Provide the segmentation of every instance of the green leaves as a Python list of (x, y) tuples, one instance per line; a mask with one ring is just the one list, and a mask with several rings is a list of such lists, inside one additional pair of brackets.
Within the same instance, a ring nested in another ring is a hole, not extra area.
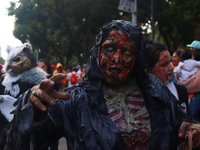
[[(11, 2), (8, 10), (8, 14), (16, 17), (14, 36), (23, 42), (29, 41), (32, 44), (33, 48), (40, 50), (40, 58), (44, 57), (54, 63), (60, 62), (65, 65), (72, 65), (72, 63), (82, 64), (85, 63), (89, 56), (91, 46), (92, 46), (95, 35), (99, 33), (99, 28), (105, 23), (114, 19), (123, 19), (131, 21), (132, 19), (132, 14), (124, 12), (120, 16), (118, 8), (119, 0), (97, 0), (99, 1), (91, 0), (19, 0), (18, 4)], [(155, 34), (156, 39), (166, 44), (171, 52), (179, 48), (185, 48), (186, 44), (194, 40), (194, 32), (197, 26), (200, 22), (200, 0), (154, 0), (155, 27), (156, 35)], [(149, 31), (151, 27), (151, 0), (138, 0), (138, 14), (137, 18), (139, 28), (142, 24), (145, 38), (151, 38)], [(69, 60), (75, 57), (78, 59), (73, 59), (73, 62)]]

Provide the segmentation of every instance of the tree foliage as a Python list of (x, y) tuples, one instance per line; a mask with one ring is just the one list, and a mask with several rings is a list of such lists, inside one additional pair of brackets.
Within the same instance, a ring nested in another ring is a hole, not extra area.
[[(40, 51), (40, 58), (43, 57), (56, 62), (60, 62), (66, 65), (73, 62), (69, 60), (78, 60), (80, 64), (85, 63), (89, 56), (89, 51), (93, 43), (94, 38), (101, 26), (105, 23), (114, 19), (123, 19), (131, 21), (131, 14), (124, 12), (123, 15), (119, 15), (118, 4), (119, 6), (119, 0), (101, 0), (97, 1), (93, 0), (19, 0), (18, 3), (11, 2), (10, 6), (8, 9), (9, 15), (14, 15), (16, 19), (14, 32), (14, 36), (23, 42), (23, 43), (28, 41), (32, 44), (33, 48)], [(200, 5), (200, 0), (154, 0), (154, 3), (156, 39), (166, 44), (171, 52), (179, 48), (184, 48), (186, 44), (194, 40), (194, 32), (197, 26), (200, 22), (200, 9), (198, 9)], [(151, 24), (151, 1), (147, 0), (138, 0), (138, 10), (137, 15), (138, 23), (138, 27), (146, 26), (146, 28), (141, 28), (145, 38), (151, 38), (149, 31), (149, 28)]]
[(88, 59), (89, 55), (89, 50), (91, 47), (95, 36), (98, 32), (99, 27), (101, 27), (104, 23), (109, 21), (113, 19), (121, 19), (125, 16), (120, 16), (117, 9), (118, 5), (114, 0), (102, 0), (100, 1), (88, 0), (26, 0), (20, 0), (18, 7), (16, 3), (12, 3), (8, 10), (10, 15), (15, 15), (16, 19), (14, 34), (14, 36), (23, 42), (29, 41), (32, 45), (34, 49), (40, 50), (41, 57), (44, 57), (50, 59), (54, 54), (58, 58), (61, 63), (68, 64), (69, 60), (75, 55), (78, 59), (79, 63), (83, 63)]
[(0, 58), (0, 64), (4, 64), (5, 60), (1, 57)]
[[(158, 40), (164, 42), (168, 47), (169, 51), (173, 52), (174, 51), (181, 48), (186, 48), (186, 44), (191, 43), (194, 39), (194, 34), (195, 30), (200, 22), (200, 10), (199, 8), (200, 4), (200, 0), (154, 0), (154, 5), (155, 5), (154, 9), (155, 13), (154, 12), (155, 21), (157, 24), (156, 28), (158, 32), (157, 33), (158, 35), (156, 40)], [(147, 20), (151, 20), (150, 18)]]

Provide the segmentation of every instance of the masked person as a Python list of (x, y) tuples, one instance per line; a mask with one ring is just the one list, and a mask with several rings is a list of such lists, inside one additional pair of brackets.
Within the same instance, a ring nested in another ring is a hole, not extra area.
[[(182, 141), (178, 136), (180, 127), (180, 137), (188, 136), (185, 131), (193, 127), (194, 123), (187, 123), (183, 121), (192, 120), (181, 107), (165, 85), (161, 84), (157, 77), (146, 72), (145, 65), (145, 49), (141, 32), (131, 22), (120, 20), (114, 20), (104, 25), (100, 30), (100, 33), (96, 36), (94, 45), (91, 50), (92, 54), (87, 64), (87, 70), (86, 74), (78, 85), (65, 89), (62, 93), (58, 93), (52, 90), (53, 82), (60, 77), (65, 77), (65, 75), (60, 75), (54, 76), (49, 80), (45, 80), (39, 85), (25, 93), (21, 98), (12, 125), (12, 130), (9, 130), (6, 146), (7, 149), (19, 149), (23, 147), (25, 149), (35, 149), (39, 150), (47, 147), (53, 142), (62, 137), (67, 138), (67, 146), (68, 150), (77, 149), (91, 150), (95, 149), (104, 150), (130, 150), (139, 149), (144, 150), (148, 149), (153, 150), (157, 149), (162, 150), (175, 150)], [(195, 137), (199, 137), (199, 132), (195, 129)], [(58, 98), (55, 102), (52, 98)], [(190, 137), (194, 137), (191, 131)]]
[(17, 98), (27, 90), (38, 84), (44, 79), (45, 79), (46, 73), (41, 69), (37, 67), (34, 59), (32, 53), (32, 48), (30, 44), (26, 43), (19, 47), (8, 47), (6, 51), (8, 52), (8, 56), (5, 63), (3, 67), (4, 73), (1, 78), (0, 81), (1, 82), (0, 87), (0, 121), (0, 132), (4, 128), (6, 124), (12, 120), (13, 116), (14, 115), (9, 113), (13, 110), (14, 110), (14, 106), (13, 105)]

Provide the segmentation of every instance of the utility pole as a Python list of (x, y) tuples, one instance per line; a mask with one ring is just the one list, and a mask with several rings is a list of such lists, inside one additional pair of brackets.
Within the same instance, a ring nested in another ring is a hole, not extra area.
[(132, 23), (135, 25), (137, 25), (137, 0), (135, 0), (135, 2), (133, 3), (135, 3), (133, 7), (135, 8), (133, 8), (134, 12), (132, 14)]

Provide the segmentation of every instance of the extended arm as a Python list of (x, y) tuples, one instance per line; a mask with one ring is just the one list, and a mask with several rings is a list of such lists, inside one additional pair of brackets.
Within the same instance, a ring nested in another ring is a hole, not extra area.
[[(52, 89), (55, 79), (62, 77), (62, 75), (57, 75), (47, 80), (46, 79), (41, 82), (41, 84), (28, 91), (18, 100), (19, 102), (16, 109), (14, 118), (10, 125), (7, 131), (9, 132), (8, 134), (6, 146), (12, 149), (28, 149), (31, 147), (37, 150), (37, 147), (41, 147), (45, 148), (49, 146), (52, 142), (59, 139), (62, 135), (62, 129), (61, 114), (62, 113), (60, 110), (59, 105), (56, 105), (54, 99), (58, 98), (63, 99), (69, 99), (72, 95), (65, 93), (60, 93)], [(54, 105), (56, 106), (50, 106)]]

